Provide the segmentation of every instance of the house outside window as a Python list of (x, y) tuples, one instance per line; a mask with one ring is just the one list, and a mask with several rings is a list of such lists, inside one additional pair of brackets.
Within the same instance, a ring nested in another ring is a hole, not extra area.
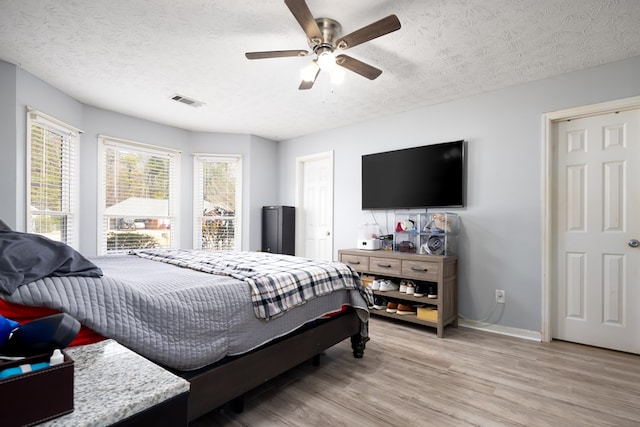
[(178, 182), (180, 158), (179, 151), (103, 136), (99, 136), (101, 166), (100, 183), (101, 195), (100, 199), (98, 253), (103, 254), (125, 253), (134, 249), (161, 248), (178, 248)]
[(242, 166), (242, 158), (238, 155), (218, 155), (194, 154), (194, 248), (206, 250), (241, 250), (241, 234)]
[(79, 225), (78, 202), (78, 146), (80, 130), (36, 110), (30, 109), (27, 113), (27, 215), (26, 228), (27, 232), (41, 235), (77, 248)]

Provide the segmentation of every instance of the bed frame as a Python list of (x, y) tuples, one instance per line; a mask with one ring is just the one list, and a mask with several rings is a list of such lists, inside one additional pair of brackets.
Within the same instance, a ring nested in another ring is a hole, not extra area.
[(216, 365), (193, 372), (178, 373), (190, 382), (190, 391), (188, 399), (188, 420), (191, 421), (229, 402), (233, 402), (233, 411), (242, 412), (244, 404), (244, 394), (267, 381), (309, 359), (317, 366), (321, 352), (350, 337), (352, 345), (354, 357), (359, 358), (363, 356), (366, 340), (361, 335), (361, 322), (355, 310), (350, 308), (345, 312), (326, 320), (317, 322), (313, 326), (292, 334), (244, 355), (232, 358), (224, 363)]

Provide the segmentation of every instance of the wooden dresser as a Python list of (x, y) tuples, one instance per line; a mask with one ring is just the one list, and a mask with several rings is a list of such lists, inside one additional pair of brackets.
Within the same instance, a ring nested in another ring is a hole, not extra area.
[(349, 249), (339, 251), (339, 261), (349, 265), (359, 273), (370, 274), (380, 278), (387, 278), (398, 284), (403, 279), (437, 284), (437, 298), (431, 300), (425, 296), (420, 298), (395, 291), (374, 291), (375, 295), (383, 297), (390, 301), (415, 305), (423, 304), (437, 308), (437, 321), (419, 319), (416, 315), (398, 315), (381, 310), (371, 309), (372, 314), (436, 328), (438, 338), (443, 338), (445, 326), (450, 325), (457, 327), (458, 317), (457, 297), (457, 256), (435, 256), (401, 252), (375, 251)]

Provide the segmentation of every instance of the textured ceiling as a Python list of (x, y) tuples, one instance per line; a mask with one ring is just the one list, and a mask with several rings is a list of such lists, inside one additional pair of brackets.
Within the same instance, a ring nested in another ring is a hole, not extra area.
[[(351, 56), (383, 70), (383, 74), (373, 82), (348, 71), (344, 83), (333, 88), (328, 77), (322, 73), (311, 90), (299, 92), (300, 70), (311, 60), (309, 56), (249, 61), (244, 56), (245, 51), (308, 49), (305, 35), (282, 0), (110, 0), (0, 0), (0, 59), (13, 63), (83, 103), (190, 130), (255, 134), (277, 141), (475, 94), (640, 55), (640, 0), (306, 0), (314, 17), (328, 17), (339, 21), (345, 34), (393, 13), (400, 18), (402, 29), (346, 51)], [(205, 106), (195, 109), (168, 99), (176, 93), (205, 102)]]

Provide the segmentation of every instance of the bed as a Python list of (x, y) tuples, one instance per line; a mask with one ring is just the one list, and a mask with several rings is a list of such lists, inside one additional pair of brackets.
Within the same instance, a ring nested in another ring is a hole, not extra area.
[[(192, 420), (232, 400), (236, 410), (242, 410), (242, 396), (247, 391), (308, 359), (317, 363), (320, 352), (350, 337), (355, 357), (362, 357), (367, 337), (368, 306), (371, 296), (354, 271), (342, 263), (312, 261), (304, 258), (253, 252), (215, 252), (176, 250), (142, 251), (126, 255), (86, 258), (66, 246), (47, 242), (47, 259), (64, 254), (53, 265), (42, 268), (42, 255), (32, 259), (32, 253), (13, 243), (6, 245), (9, 235), (2, 231), (0, 237), (3, 263), (12, 261), (15, 272), (33, 264), (38, 271), (33, 277), (26, 273), (18, 286), (7, 286), (7, 278), (0, 277), (1, 298), (7, 303), (66, 312), (100, 335), (110, 338), (191, 381), (187, 418)], [(41, 243), (41, 237), (12, 232), (21, 238), (26, 236)], [(5, 266), (0, 271), (12, 271)]]

